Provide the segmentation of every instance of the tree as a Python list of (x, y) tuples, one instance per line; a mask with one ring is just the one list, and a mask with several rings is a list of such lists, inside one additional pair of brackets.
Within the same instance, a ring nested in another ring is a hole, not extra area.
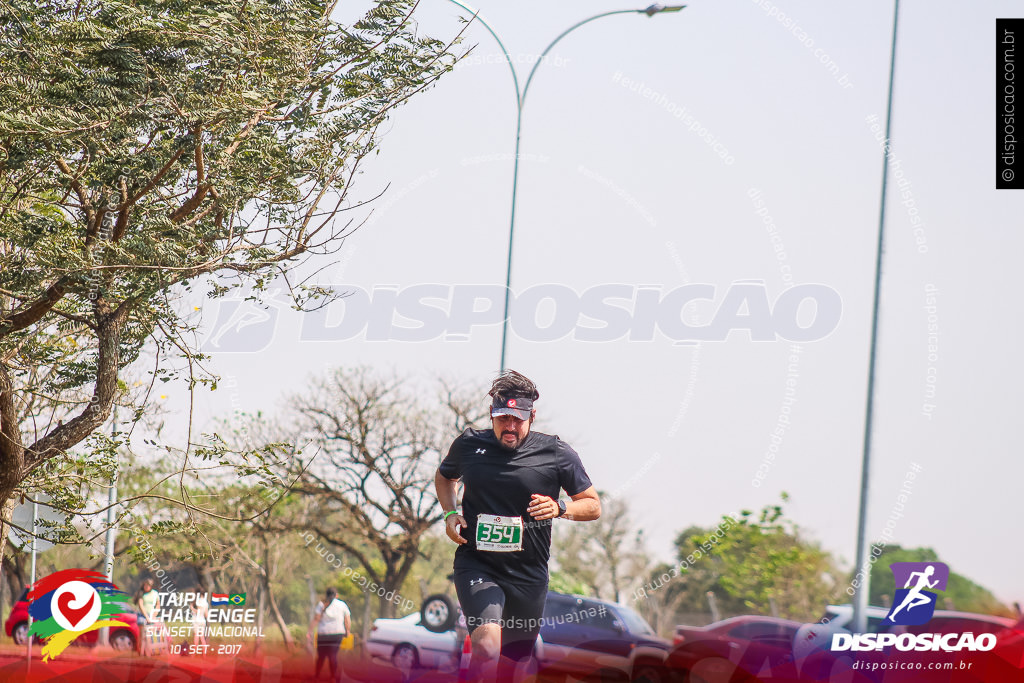
[(311, 517), (309, 502), (274, 482), (261, 481), (252, 476), (223, 482), (191, 472), (184, 479), (185, 499), (201, 502), (208, 513), (190, 521), (188, 508), (165, 506), (162, 501), (181, 485), (175, 469), (157, 463), (153, 466), (137, 465), (130, 467), (132, 476), (125, 481), (124, 492), (133, 499), (140, 493), (150, 494), (138, 498), (132, 509), (132, 520), (139, 526), (150, 527), (150, 533), (139, 531), (119, 535), (118, 546), (125, 549), (133, 561), (122, 572), (129, 572), (133, 565), (138, 572), (127, 585), (138, 583), (147, 573), (161, 591), (191, 591), (196, 583), (205, 592), (247, 593), (247, 606), (257, 609), (257, 625), (263, 626), (268, 615), (279, 629), (285, 646), (292, 646), (293, 638), (279, 597), (296, 575), (301, 555), (296, 550), (297, 536), (279, 530), (299, 526)]
[[(168, 355), (180, 356), (190, 389), (217, 379), (204, 372), (193, 342), (196, 322), (178, 313), (174, 298), (198, 285), (217, 298), (247, 283), (257, 296), (275, 276), (284, 279), (299, 307), (329, 294), (318, 287), (294, 285), (287, 275), (309, 256), (335, 251), (354, 226), (341, 220), (359, 162), (376, 149), (375, 132), (389, 112), (453, 67), (452, 45), (418, 35), (408, 0), (377, 0), (363, 19), (349, 28), (331, 19), (335, 4), (326, 0), (138, 0), (129, 4), (107, 0), (8, 0), (0, 5), (0, 203), (0, 505), (0, 552), (15, 499), (32, 473), (78, 445), (108, 420), (120, 392), (118, 373), (141, 357), (152, 361), (151, 380), (170, 381), (179, 373), (164, 361)], [(58, 402), (27, 429), (23, 419), (36, 400), (47, 397)], [(134, 408), (139, 416), (149, 393)]]
[[(303, 446), (286, 465), (280, 478), (293, 482), (291, 488), (315, 502), (315, 512), (308, 524), (321, 538), (358, 560), (370, 581), (380, 586), (380, 615), (393, 617), (396, 605), (383, 597), (390, 591), (400, 591), (420, 553), (419, 545), (443, 516), (433, 488), (434, 473), (450, 442), (469, 424), (487, 415), (487, 403), (467, 398), (467, 393), (444, 384), (441, 399), (426, 404), (423, 394), (398, 377), (382, 377), (367, 368), (340, 369), (312, 381), (309, 387), (290, 400), (297, 431), (286, 440)], [(483, 397), (483, 390), (472, 394)]]
[[(726, 514), (715, 528), (688, 527), (676, 539), (678, 563), (673, 566), (662, 565), (654, 569), (648, 581), (637, 592), (638, 596), (647, 598), (640, 608), (661, 626), (678, 612), (704, 613), (708, 611), (708, 592), (714, 593), (717, 607), (723, 617), (739, 614), (776, 614), (782, 617), (804, 620), (817, 619), (822, 607), (838, 595), (837, 572), (830, 556), (816, 544), (805, 539), (793, 522), (785, 518), (781, 505), (768, 505), (756, 514), (748, 510), (742, 511), (736, 519)], [(783, 492), (783, 502), (789, 499)]]
[[(691, 526), (680, 532), (675, 539), (677, 562), (672, 564), (660, 563), (646, 571), (646, 578), (634, 594), (638, 609), (659, 632), (666, 632), (676, 623), (691, 623), (698, 617), (705, 621), (710, 610), (709, 593), (714, 593), (717, 608), (722, 615), (740, 614), (746, 611), (742, 601), (728, 595), (722, 588), (719, 582), (720, 577), (716, 566), (704, 552), (701, 542), (717, 533), (716, 528)], [(707, 547), (714, 549), (708, 542)]]
[[(284, 577), (291, 577), (298, 563), (293, 542), (281, 542), (283, 534), (278, 530), (282, 520), (304, 519), (309, 515), (302, 502), (288, 495), (278, 505), (268, 506), (264, 493), (278, 491), (256, 485), (235, 484), (215, 490), (216, 510), (223, 515), (245, 518), (246, 522), (227, 524), (212, 516), (196, 527), (203, 537), (179, 535), (189, 552), (179, 552), (178, 558), (192, 564), (207, 591), (229, 592), (232, 586), (248, 586), (254, 579), (256, 584), (245, 592), (256, 597), (259, 625), (263, 626), (264, 614), (268, 609), (281, 633), (284, 644), (289, 647), (294, 644), (278, 600), (276, 587)], [(193, 495), (203, 495), (197, 489)]]
[[(726, 517), (718, 527), (726, 532), (716, 537), (711, 533), (692, 535), (679, 550), (680, 558), (691, 547), (711, 547), (709, 559), (717, 576), (717, 585), (732, 599), (741, 601), (744, 607), (753, 613), (772, 613), (784, 618), (811, 620), (818, 617), (822, 605), (826, 604), (836, 596), (838, 575), (830, 556), (817, 545), (803, 538), (796, 524), (785, 518), (781, 505), (766, 505), (757, 516), (751, 511), (742, 511), (735, 523), (725, 528)], [(789, 499), (783, 492), (782, 501)]]
[(635, 534), (630, 540), (632, 524), (628, 504), (625, 499), (601, 494), (603, 511), (600, 519), (584, 523), (569, 523), (555, 530), (553, 554), (558, 566), (561, 581), (585, 585), (592, 596), (617, 602), (621, 601), (623, 591), (638, 578), (644, 552), (641, 534)]

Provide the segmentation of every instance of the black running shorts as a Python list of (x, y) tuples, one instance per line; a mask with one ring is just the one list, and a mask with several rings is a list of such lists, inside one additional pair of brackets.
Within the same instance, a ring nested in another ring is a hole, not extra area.
[(467, 568), (455, 571), (454, 582), (470, 634), (481, 624), (496, 623), (502, 628), (502, 656), (517, 660), (532, 654), (534, 645), (542, 623), (548, 584), (516, 584), (496, 580), (485, 570)]

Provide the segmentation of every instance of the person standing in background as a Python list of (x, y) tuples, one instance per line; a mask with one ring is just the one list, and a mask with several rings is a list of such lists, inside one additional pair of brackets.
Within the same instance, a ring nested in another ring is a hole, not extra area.
[(143, 656), (149, 655), (151, 650), (149, 641), (151, 626), (155, 621), (160, 607), (159, 593), (155, 590), (153, 580), (148, 578), (143, 581), (140, 590), (136, 593), (134, 604), (139, 613), (137, 620), (140, 630), (142, 645), (140, 649)]
[(312, 641), (314, 630), (316, 634), (317, 655), (314, 679), (319, 679), (322, 666), (325, 660), (328, 662), (332, 681), (340, 681), (341, 672), (338, 661), (338, 651), (344, 637), (351, 631), (351, 615), (346, 603), (337, 598), (337, 591), (333, 587), (326, 590), (325, 599), (318, 603), (306, 637)]
[(200, 654), (205, 654), (208, 644), (206, 636), (207, 623), (207, 619), (209, 611), (209, 604), (206, 598), (206, 594), (201, 592), (201, 588), (197, 586), (195, 589), (196, 597), (193, 609), (192, 621), (193, 629), (193, 651)]

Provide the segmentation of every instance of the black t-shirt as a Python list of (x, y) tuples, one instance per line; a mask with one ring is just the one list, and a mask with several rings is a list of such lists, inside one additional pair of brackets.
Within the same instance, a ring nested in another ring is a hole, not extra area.
[[(535, 521), (527, 511), (533, 493), (545, 495), (557, 500), (563, 488), (570, 496), (581, 493), (592, 485), (577, 453), (559, 437), (531, 431), (515, 452), (501, 447), (492, 429), (480, 430), (469, 428), (454, 441), (440, 467), (440, 474), (449, 479), (462, 479), (464, 484), (463, 513), (469, 527), (460, 531), (468, 543), (460, 545), (455, 553), (454, 570), (478, 568), (488, 571), (494, 578), (514, 583), (543, 583), (547, 582), (551, 539), (551, 520)], [(523, 522), (523, 550), (508, 552), (493, 552), (478, 550), (475, 543), (477, 518), (481, 514), (521, 517)]]

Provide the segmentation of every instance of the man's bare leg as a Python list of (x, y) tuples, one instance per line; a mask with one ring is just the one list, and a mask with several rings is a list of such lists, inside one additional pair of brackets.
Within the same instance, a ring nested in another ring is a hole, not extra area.
[(501, 650), (501, 629), (499, 624), (493, 623), (486, 623), (475, 628), (471, 635), (472, 651), (468, 674), (468, 680), (473, 682), (482, 681), (494, 681)]

